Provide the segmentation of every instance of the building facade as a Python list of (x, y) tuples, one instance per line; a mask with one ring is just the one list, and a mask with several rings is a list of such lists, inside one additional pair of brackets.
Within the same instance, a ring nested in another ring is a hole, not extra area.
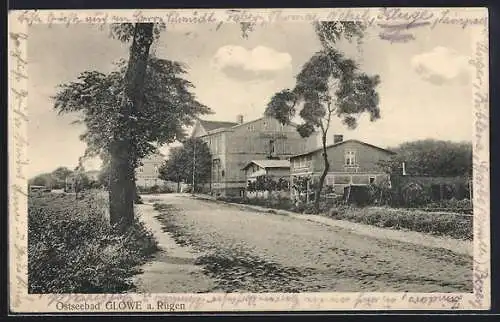
[(209, 146), (212, 156), (212, 164), (211, 183), (207, 186), (212, 195), (243, 195), (246, 185), (246, 175), (243, 167), (253, 160), (269, 159), (286, 160), (292, 156), (312, 148), (316, 146), (316, 136), (314, 135), (309, 138), (302, 138), (297, 131), (295, 124), (283, 125), (275, 119), (270, 117), (264, 117), (245, 123), (242, 116), (238, 116), (236, 123), (199, 120), (195, 125), (192, 136), (202, 139)]
[(166, 181), (159, 179), (159, 170), (165, 160), (163, 155), (160, 153), (155, 153), (141, 160), (142, 165), (139, 166), (136, 170), (136, 186), (143, 188), (148, 188), (153, 186), (157, 186), (164, 185)]
[[(348, 140), (344, 141), (342, 135), (335, 135), (334, 144), (327, 146), (327, 154), (330, 165), (329, 170), (324, 182), (325, 186), (332, 186), (335, 193), (342, 194), (345, 187), (351, 185), (366, 185), (379, 183), (384, 180), (388, 179), (388, 175), (382, 171), (378, 164), (380, 161), (387, 160), (394, 154), (394, 152), (363, 142), (356, 140)], [(290, 171), (291, 175), (290, 180), (292, 184), (300, 177), (310, 177), (313, 182), (318, 182), (324, 168), (323, 152), (323, 148), (318, 148), (309, 152), (296, 155), (290, 158)]]
[(288, 180), (290, 176), (290, 162), (287, 160), (273, 160), (265, 159), (263, 160), (253, 160), (246, 165), (243, 169), (246, 175), (247, 181), (255, 181), (257, 177), (262, 176), (268, 176), (274, 179), (286, 178)]

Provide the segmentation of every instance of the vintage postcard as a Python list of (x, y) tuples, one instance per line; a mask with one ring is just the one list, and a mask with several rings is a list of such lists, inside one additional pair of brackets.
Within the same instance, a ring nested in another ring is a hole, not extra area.
[(11, 11), (9, 17), (9, 296), (11, 313), (187, 312), (389, 310), (488, 310), (490, 306), (489, 76), (488, 11), (484, 8), (405, 8), (323, 9), (69, 10)]

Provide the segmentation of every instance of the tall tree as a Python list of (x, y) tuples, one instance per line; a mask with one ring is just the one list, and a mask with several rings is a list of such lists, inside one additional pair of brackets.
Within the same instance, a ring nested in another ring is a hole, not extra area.
[[(160, 178), (177, 182), (178, 186), (181, 180), (192, 184), (194, 192), (198, 184), (204, 184), (210, 181), (212, 165), (212, 159), (209, 147), (201, 140), (197, 138), (189, 138), (183, 142), (183, 146), (171, 150), (169, 159), (164, 164), (160, 170)], [(193, 170), (194, 172), (194, 184), (193, 181)]]
[(175, 147), (170, 150), (169, 154), (169, 158), (163, 163), (159, 170), (159, 178), (168, 181), (173, 181), (177, 183), (177, 192), (180, 192), (180, 184), (187, 176), (187, 172), (188, 162), (187, 155), (182, 147)]
[(122, 41), (132, 41), (128, 62), (122, 61), (117, 64), (118, 70), (107, 74), (94, 71), (87, 71), (80, 74), (77, 81), (62, 85), (55, 97), (55, 108), (61, 113), (78, 111), (82, 113), (87, 130), (81, 137), (87, 144), (86, 156), (105, 155), (109, 156), (110, 174), (110, 219), (113, 224), (119, 224), (120, 228), (127, 228), (134, 218), (133, 203), (135, 195), (135, 171), (140, 159), (156, 150), (156, 144), (170, 143), (185, 136), (184, 126), (192, 125), (195, 117), (201, 114), (210, 113), (209, 109), (198, 102), (190, 91), (192, 84), (181, 77), (186, 72), (182, 64), (149, 56), (149, 50), (155, 35), (159, 34), (160, 29), (148, 23), (113, 25), (113, 36)]
[(44, 173), (36, 176), (30, 179), (29, 182), (30, 185), (40, 186), (44, 186), (48, 188), (53, 189), (55, 186), (55, 182), (53, 177), (52, 174), (48, 173)]
[(125, 227), (129, 226), (132, 222), (134, 217), (134, 211), (133, 204), (135, 197), (135, 176), (134, 171), (138, 158), (137, 147), (137, 143), (134, 136), (137, 136), (135, 120), (137, 120), (137, 112), (142, 110), (144, 99), (144, 84), (150, 47), (153, 41), (153, 24), (148, 24), (136, 23), (134, 29), (127, 68), (126, 69), (124, 79), (124, 89), (120, 106), (121, 121), (124, 127), (115, 133), (116, 139), (109, 145), (110, 165), (110, 188), (109, 192), (110, 212), (110, 219), (112, 223)]
[[(319, 209), (320, 196), (330, 165), (327, 154), (327, 137), (332, 117), (336, 116), (342, 119), (344, 124), (349, 128), (354, 129), (357, 125), (357, 118), (365, 112), (370, 114), (370, 118), (373, 122), (380, 117), (379, 100), (376, 88), (380, 82), (378, 75), (370, 76), (362, 72), (354, 60), (346, 58), (342, 52), (335, 48), (335, 42), (342, 36), (342, 30), (329, 33), (323, 29), (330, 25), (316, 24), (318, 34), (323, 45), (323, 49), (315, 53), (305, 64), (296, 78), (296, 86), (292, 89), (285, 89), (275, 94), (270, 101), (264, 114), (274, 117), (284, 124), (289, 124), (296, 115), (297, 111), (303, 122), (296, 128), (302, 137), (308, 137), (319, 131), (321, 135), (324, 167), (315, 190), (315, 209)], [(353, 37), (357, 33), (350, 30), (346, 37)], [(353, 30), (358, 30), (358, 24), (352, 26)], [(363, 29), (359, 29), (360, 34)]]
[(53, 188), (56, 189), (60, 189), (64, 188), (66, 182), (66, 178), (73, 173), (73, 171), (66, 167), (59, 167), (51, 173), (54, 183)]

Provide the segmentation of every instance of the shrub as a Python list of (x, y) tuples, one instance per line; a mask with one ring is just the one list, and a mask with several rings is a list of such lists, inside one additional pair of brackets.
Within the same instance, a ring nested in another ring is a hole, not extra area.
[(139, 193), (144, 194), (150, 194), (169, 193), (173, 193), (174, 191), (173, 189), (166, 185), (154, 185), (150, 187), (137, 187)]
[(472, 204), (469, 199), (458, 200), (454, 198), (450, 198), (452, 199), (432, 202), (422, 206), (422, 210), (423, 209), (430, 211), (435, 211), (436, 209), (443, 210), (447, 210), (453, 212), (472, 214)]
[(133, 287), (130, 278), (137, 273), (136, 267), (146, 261), (157, 249), (157, 245), (151, 233), (140, 222), (135, 221), (127, 232), (120, 234), (109, 224), (105, 214), (102, 200), (92, 193), (85, 193), (82, 199), (75, 200), (74, 196), (61, 194), (29, 195), (28, 216), (28, 285), (29, 293), (114, 293), (126, 291)]

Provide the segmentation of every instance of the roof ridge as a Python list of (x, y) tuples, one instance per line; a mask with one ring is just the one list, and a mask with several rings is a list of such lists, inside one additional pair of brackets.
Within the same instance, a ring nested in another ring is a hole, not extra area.
[[(343, 144), (347, 142), (356, 142), (361, 144), (370, 146), (377, 149), (389, 152), (395, 154), (395, 152), (375, 145), (356, 139), (347, 139), (349, 140), (344, 140), (340, 142), (330, 144), (326, 146), (326, 149)], [(324, 148), (321, 146), (319, 147), (306, 152), (301, 153), (291, 156), (292, 157), (307, 155), (321, 150)]]

